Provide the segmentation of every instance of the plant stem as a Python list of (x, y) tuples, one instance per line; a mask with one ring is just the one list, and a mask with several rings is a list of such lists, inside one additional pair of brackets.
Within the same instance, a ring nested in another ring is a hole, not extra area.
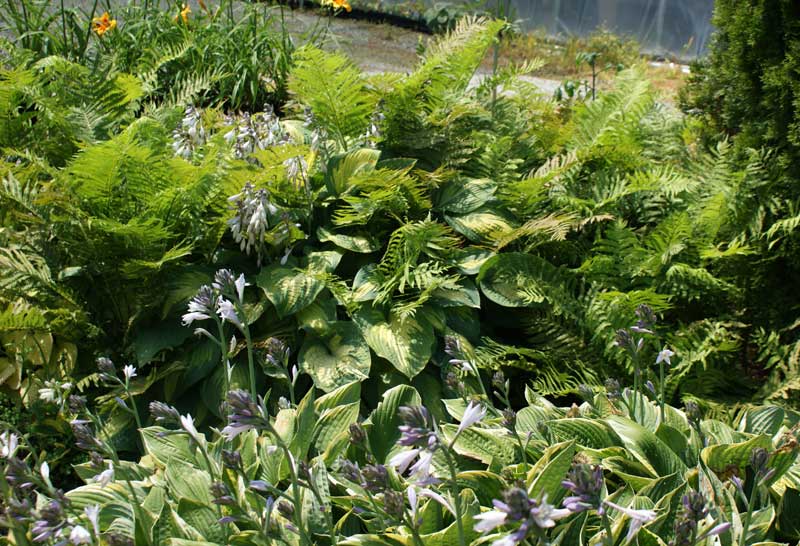
[(604, 544), (607, 546), (614, 546), (613, 535), (609, 519), (607, 514), (604, 510), (601, 520), (602, 519), (603, 526), (605, 530), (605, 537)]
[(659, 382), (660, 380), (660, 411), (661, 423), (664, 424), (665, 422), (665, 366), (663, 361), (659, 363), (660, 370), (659, 371), (660, 377)]
[[(461, 502), (459, 488), (457, 481), (457, 471), (450, 450), (450, 446), (447, 446), (443, 451), (446, 459), (451, 478), (454, 495), (454, 503), (455, 515), (460, 546), (466, 546), (465, 538), (461, 513)], [(453, 443), (454, 443), (457, 436), (453, 438)]]
[(742, 529), (739, 541), (739, 546), (747, 546), (747, 536), (751, 522), (752, 517), (752, 513), (754, 506), (754, 500), (756, 496), (757, 489), (758, 488), (754, 487), (750, 494), (748, 502), (747, 512), (742, 525)]

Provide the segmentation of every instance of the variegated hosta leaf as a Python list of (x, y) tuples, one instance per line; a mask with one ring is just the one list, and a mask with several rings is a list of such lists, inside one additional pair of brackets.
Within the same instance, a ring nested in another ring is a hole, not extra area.
[(350, 383), (367, 379), (369, 375), (371, 361), (370, 350), (359, 329), (353, 322), (342, 321), (331, 323), (323, 336), (307, 338), (300, 350), (298, 357), (299, 368), (312, 377), (316, 386), (327, 392)]
[(370, 348), (379, 356), (389, 361), (402, 373), (408, 378), (412, 378), (424, 369), (431, 356), (435, 339), (433, 327), (428, 320), (424, 309), (417, 310), (414, 315), (402, 320), (392, 313), (387, 319), (381, 311), (364, 304), (353, 319), (361, 329)]

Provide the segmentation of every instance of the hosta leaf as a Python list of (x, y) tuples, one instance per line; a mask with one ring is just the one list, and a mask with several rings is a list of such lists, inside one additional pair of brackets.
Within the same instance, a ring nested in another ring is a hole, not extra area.
[(398, 415), (398, 409), (402, 406), (411, 406), (421, 404), (421, 399), (415, 388), (405, 385), (399, 385), (388, 390), (383, 394), (383, 398), (369, 418), (370, 426), (368, 436), (372, 452), (378, 462), (383, 463), (400, 435), (397, 427), (402, 424)]
[(624, 443), (624, 445), (635, 457), (640, 462), (652, 470), (654, 477), (668, 475), (677, 472), (685, 472), (687, 467), (679, 457), (652, 432), (632, 421), (617, 416), (613, 416), (605, 420)]
[(387, 320), (379, 310), (365, 305), (361, 309), (354, 318), (361, 329), (370, 348), (379, 356), (389, 361), (402, 373), (410, 379), (423, 370), (431, 356), (435, 337), (432, 325), (427, 321), (425, 310), (418, 310), (413, 317), (408, 317), (403, 320), (392, 314)]
[(141, 430), (146, 452), (152, 457), (161, 465), (166, 467), (172, 459), (187, 463), (196, 461), (189, 447), (189, 438), (185, 435), (171, 435), (161, 436), (161, 434), (168, 431), (161, 427), (148, 427)]
[(193, 466), (176, 459), (173, 459), (167, 467), (165, 472), (165, 476), (170, 493), (174, 498), (191, 500), (202, 505), (209, 505), (213, 499), (210, 493), (211, 479), (208, 473)]
[(502, 498), (502, 493), (506, 486), (505, 481), (495, 473), (487, 471), (468, 471), (458, 473), (457, 480), (460, 488), (468, 488), (472, 489), (482, 505), (491, 506), (492, 500)]
[[(460, 492), (460, 501), (463, 512), (461, 518), (462, 525), (464, 532), (466, 544), (470, 544), (479, 534), (474, 530), (474, 516), (480, 512), (480, 507), (473, 492), (469, 489)], [(448, 526), (436, 532), (422, 535), (422, 543), (426, 546), (449, 546), (458, 543), (458, 524), (454, 521)], [(436, 501), (430, 500), (427, 502), (431, 503)]]
[(783, 423), (787, 413), (782, 408), (775, 406), (759, 406), (761, 407), (750, 408), (745, 411), (738, 428), (741, 432), (745, 432), (753, 434), (766, 434), (772, 436), (778, 432)]
[(552, 420), (547, 422), (547, 428), (556, 441), (565, 441), (573, 438), (577, 443), (583, 447), (595, 449), (601, 449), (614, 446), (623, 446), (622, 442), (615, 432), (606, 424), (598, 420), (579, 418), (570, 418), (566, 419)]
[(797, 516), (800, 512), (800, 491), (788, 487), (781, 497), (778, 512), (779, 513), (777, 525), (778, 529), (783, 536), (796, 540), (800, 539), (800, 520)]
[(372, 171), (374, 170), (380, 156), (380, 151), (373, 149), (365, 148), (352, 151), (352, 152), (331, 158), (329, 162), (325, 178), (325, 182), (328, 189), (333, 195), (338, 195), (345, 192), (349, 188), (348, 182), (350, 178), (359, 174)]
[(463, 215), (445, 215), (445, 220), (454, 230), (473, 242), (482, 243), (499, 238), (512, 231), (514, 227), (511, 222), (497, 211), (490, 207), (486, 206)]
[(483, 205), (492, 198), (497, 188), (497, 184), (491, 180), (485, 179), (455, 179), (446, 184), (439, 194), (436, 204), (439, 209), (452, 213), (459, 214), (463, 214), (471, 212)]
[(458, 281), (461, 289), (455, 290), (449, 290), (444, 288), (440, 288), (433, 291), (432, 296), (437, 303), (443, 307), (449, 307), (464, 306), (474, 308), (480, 308), (480, 296), (476, 286), (470, 279), (465, 278)]
[(328, 392), (353, 382), (368, 379), (371, 362), (370, 350), (359, 329), (353, 322), (344, 321), (331, 323), (324, 337), (308, 337), (298, 353), (298, 362), (301, 369), (312, 377), (316, 386), (324, 391)]
[(529, 492), (532, 498), (540, 499), (545, 494), (549, 502), (557, 505), (565, 491), (561, 484), (571, 467), (576, 450), (576, 444), (572, 440), (550, 446), (529, 472), (527, 478), (530, 483)]
[(275, 307), (279, 317), (286, 317), (310, 305), (325, 286), (320, 280), (301, 271), (297, 271), (290, 267), (277, 264), (272, 264), (260, 272), (256, 278), (256, 283), (264, 292), (266, 296)]
[(721, 474), (729, 471), (731, 466), (738, 467), (739, 475), (743, 475), (748, 465), (753, 449), (760, 447), (769, 451), (772, 447), (772, 443), (768, 436), (764, 435), (760, 435), (754, 437), (747, 441), (738, 443), (708, 446), (701, 451), (701, 457), (704, 463), (711, 469), (719, 474)]
[[(326, 455), (324, 460), (332, 462), (336, 455), (334, 451), (346, 448), (349, 437), (349, 426), (358, 421), (360, 402), (355, 402), (338, 406), (323, 413), (314, 427), (314, 443), (317, 451)], [(344, 436), (344, 444), (339, 446), (338, 442)]]
[(356, 382), (342, 386), (318, 398), (315, 403), (316, 411), (319, 413), (332, 409), (338, 406), (350, 404), (359, 401), (361, 396), (361, 382)]
[(278, 315), (282, 318), (290, 315), (310, 305), (324, 288), (324, 284), (314, 276), (317, 273), (321, 274), (333, 271), (341, 258), (341, 254), (336, 252), (317, 252), (308, 255), (308, 267), (304, 270), (298, 270), (287, 265), (274, 264), (262, 269), (256, 278), (256, 283), (264, 292), (266, 296), (274, 306)]
[[(490, 429), (481, 429), (473, 427), (464, 430), (458, 437), (453, 448), (458, 454), (478, 460), (487, 465), (495, 461), (501, 464), (510, 464), (515, 461), (517, 450), (514, 444), (509, 439), (506, 430)], [(441, 430), (447, 442), (451, 442), (458, 426), (450, 424), (441, 425)]]
[(184, 498), (179, 501), (177, 510), (182, 519), (194, 528), (204, 537), (217, 543), (223, 543), (225, 539), (222, 526), (218, 524), (219, 514), (208, 504), (201, 503)]
[(484, 263), (490, 258), (496, 254), (489, 250), (477, 247), (470, 246), (456, 251), (452, 255), (452, 259), (451, 263), (464, 275), (476, 275)]
[(343, 249), (358, 253), (371, 253), (380, 249), (382, 245), (381, 240), (369, 235), (350, 235), (333, 232), (322, 227), (317, 229), (317, 235), (320, 241), (329, 241)]
[(562, 288), (552, 281), (557, 274), (556, 269), (547, 261), (537, 256), (523, 253), (503, 253), (495, 256), (486, 261), (482, 267), (477, 279), (482, 292), (491, 300), (500, 305), (507, 307), (524, 307), (538, 305), (554, 297), (553, 290)]

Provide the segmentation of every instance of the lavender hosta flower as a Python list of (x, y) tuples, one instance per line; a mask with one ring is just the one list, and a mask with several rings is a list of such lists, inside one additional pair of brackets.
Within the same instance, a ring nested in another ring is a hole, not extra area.
[(404, 517), (406, 508), (405, 505), (405, 497), (400, 493), (393, 490), (386, 490), (383, 495), (383, 507), (387, 514), (399, 521)]
[(28, 466), (25, 462), (15, 457), (9, 457), (6, 463), (5, 477), (8, 483), (15, 489), (25, 494), (29, 490), (35, 487), (34, 479)]
[(260, 429), (269, 428), (269, 421), (265, 416), (262, 409), (252, 398), (248, 392), (241, 390), (233, 390), (228, 393), (227, 398), (229, 414), (228, 415), (228, 425), (222, 430), (222, 434), (228, 441), (232, 440), (241, 433), (254, 429)]
[(291, 349), (285, 342), (280, 339), (275, 337), (272, 337), (267, 340), (266, 347), (266, 359), (271, 365), (280, 368), (284, 368), (287, 364), (291, 353)]
[(381, 493), (389, 487), (389, 476), (388, 469), (383, 465), (378, 464), (376, 465), (366, 465), (361, 471), (364, 481), (364, 488), (372, 493)]
[(228, 487), (223, 482), (217, 481), (212, 483), (210, 490), (213, 498), (212, 503), (218, 505), (223, 505), (227, 506), (234, 505), (235, 501)]
[(166, 425), (172, 425), (180, 423), (180, 419), (181, 417), (177, 409), (162, 402), (158, 401), (154, 401), (150, 403), (149, 407), (151, 415), (157, 424)]
[(621, 385), (616, 379), (610, 378), (605, 381), (604, 387), (605, 385), (606, 394), (609, 400), (618, 400), (621, 396)]
[(95, 435), (88, 425), (88, 421), (75, 419), (70, 423), (75, 441), (75, 445), (80, 449), (86, 451), (103, 450), (104, 446), (100, 440)]
[(562, 486), (569, 490), (573, 494), (563, 500), (562, 504), (568, 510), (574, 513), (581, 512), (592, 508), (600, 510), (601, 508), (600, 498), (604, 484), (602, 468), (599, 466), (592, 466), (585, 464), (577, 464), (572, 467), (569, 472), (566, 480), (562, 481)]
[(403, 406), (399, 408), (398, 413), (404, 425), (397, 427), (402, 434), (397, 444), (408, 447), (431, 447), (432, 439), (436, 436), (432, 429), (432, 425), (430, 415), (427, 409), (422, 406)]
[(241, 454), (239, 451), (223, 449), (221, 458), (224, 466), (229, 469), (239, 472), (244, 471), (243, 462)]
[(655, 520), (657, 516), (655, 511), (647, 509), (638, 509), (626, 508), (605, 499), (603, 502), (605, 506), (612, 508), (622, 513), (630, 519), (626, 541), (628, 545), (636, 536), (643, 525)]
[(188, 305), (188, 312), (182, 316), (182, 325), (189, 326), (192, 322), (209, 319), (217, 313), (217, 299), (211, 287), (206, 284), (200, 288), (198, 292), (190, 301)]
[(514, 526), (513, 530), (506, 536), (493, 542), (493, 546), (516, 545), (521, 543), (533, 532), (554, 527), (557, 521), (572, 514), (569, 510), (556, 508), (547, 502), (546, 496), (540, 501), (530, 498), (524, 489), (517, 487), (512, 487), (504, 492), (502, 501), (496, 499), (492, 501), (495, 509), (476, 515), (475, 519), (479, 521), (474, 527), (475, 532), (487, 533), (505, 525)]
[(703, 494), (694, 490), (690, 490), (682, 498), (682, 506), (674, 524), (674, 538), (669, 542), (670, 546), (694, 546), (701, 543), (707, 538), (721, 534), (727, 531), (731, 524), (726, 522), (713, 526), (703, 533), (698, 533), (700, 525), (708, 516), (710, 511), (707, 500)]
[(112, 376), (116, 376), (116, 369), (113, 363), (109, 358), (105, 357), (100, 357), (96, 359), (96, 363), (97, 367), (101, 374), (104, 374)]
[(67, 524), (67, 519), (63, 504), (57, 500), (51, 500), (39, 510), (38, 518), (34, 523), (31, 529), (31, 533), (35, 542), (44, 542), (52, 538), (60, 536), (64, 528)]
[(192, 439), (196, 441), (200, 441), (200, 435), (195, 426), (193, 417), (189, 414), (184, 416), (180, 416), (179, 420), (181, 427)]
[(471, 401), (468, 405), (464, 413), (460, 424), (457, 430), (457, 435), (461, 433), (468, 428), (481, 421), (486, 416), (487, 410), (480, 404)]

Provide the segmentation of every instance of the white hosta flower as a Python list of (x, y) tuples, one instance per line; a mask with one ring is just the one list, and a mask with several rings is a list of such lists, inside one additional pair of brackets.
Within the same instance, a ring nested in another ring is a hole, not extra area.
[(666, 347), (659, 352), (656, 360), (656, 364), (660, 364), (665, 361), (668, 365), (672, 365), (670, 359), (675, 353)]
[(84, 512), (87, 517), (92, 525), (95, 535), (100, 535), (99, 525), (100, 505), (92, 505), (84, 507)]
[(195, 427), (193, 419), (191, 415), (188, 414), (180, 417), (180, 422), (181, 426), (191, 437), (196, 439), (199, 434)]
[(411, 471), (411, 477), (417, 482), (421, 484), (426, 484), (430, 482), (432, 477), (431, 474), (431, 466), (433, 458), (433, 453), (430, 451), (424, 450), (420, 453), (418, 461), (412, 465), (410, 469)]
[(642, 526), (646, 523), (652, 522), (657, 516), (656, 511), (645, 509), (638, 509), (626, 508), (606, 500), (603, 504), (620, 512), (630, 518), (628, 533), (626, 539), (626, 544), (628, 544), (635, 538)]
[(126, 365), (123, 369), (123, 374), (126, 380), (128, 381), (133, 378), (137, 376), (137, 370), (134, 366), (130, 365)]
[(492, 531), (496, 528), (505, 524), (507, 519), (507, 513), (499, 510), (489, 510), (491, 511), (484, 512), (475, 516), (475, 519), (480, 521), (473, 527), (476, 532), (487, 533)]
[(7, 459), (14, 456), (19, 446), (18, 442), (19, 438), (16, 434), (7, 430), (0, 434), (0, 457)]
[(440, 494), (436, 492), (429, 489), (422, 489), (418, 492), (420, 497), (426, 497), (431, 499), (437, 502), (455, 516), (456, 516), (455, 510), (452, 504)]
[(218, 300), (218, 307), (217, 312), (222, 320), (232, 323), (239, 328), (244, 327), (236, 312), (232, 302), (220, 296)]
[(42, 477), (45, 481), (49, 483), (50, 479), (50, 471), (48, 463), (46, 461), (41, 464), (40, 471), (40, 473)]
[(107, 469), (92, 477), (90, 481), (94, 483), (98, 483), (101, 487), (105, 487), (114, 480), (115, 475), (114, 470), (113, 464), (109, 460)]
[(83, 526), (77, 525), (72, 528), (69, 539), (73, 545), (87, 544), (91, 544), (92, 540), (91, 535)]
[(562, 519), (572, 514), (570, 510), (563, 508), (559, 509), (555, 507), (547, 502), (547, 495), (545, 494), (538, 506), (532, 509), (530, 513), (531, 517), (539, 528), (544, 529), (555, 527), (557, 520)]
[(421, 450), (417, 448), (402, 451), (391, 458), (389, 462), (389, 465), (397, 469), (399, 473), (403, 474), (419, 454)]
[(235, 439), (238, 435), (246, 432), (253, 429), (254, 427), (250, 425), (228, 425), (222, 429), (221, 434), (227, 441), (231, 441)]
[(235, 282), (235, 284), (239, 301), (243, 301), (244, 292), (244, 288), (250, 284), (245, 281), (244, 273), (240, 275)]
[(465, 411), (457, 431), (458, 435), (464, 430), (481, 421), (486, 415), (486, 409), (481, 405), (471, 401)]

